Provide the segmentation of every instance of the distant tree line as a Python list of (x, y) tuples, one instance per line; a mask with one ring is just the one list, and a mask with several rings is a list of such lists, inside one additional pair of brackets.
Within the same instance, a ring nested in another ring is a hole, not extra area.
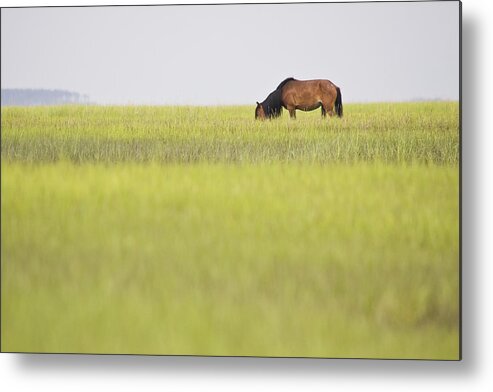
[(25, 106), (48, 105), (79, 104), (90, 104), (88, 95), (82, 95), (78, 93), (64, 90), (32, 89), (1, 89), (1, 106)]

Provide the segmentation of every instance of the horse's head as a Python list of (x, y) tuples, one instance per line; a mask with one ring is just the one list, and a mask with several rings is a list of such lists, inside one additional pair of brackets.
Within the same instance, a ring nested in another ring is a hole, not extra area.
[(263, 106), (258, 102), (256, 102), (257, 105), (255, 111), (255, 119), (258, 119), (262, 120), (266, 119), (266, 115)]

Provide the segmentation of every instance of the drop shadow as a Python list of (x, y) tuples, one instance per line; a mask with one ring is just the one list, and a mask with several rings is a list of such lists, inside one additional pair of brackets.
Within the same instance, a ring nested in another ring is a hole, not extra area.
[(106, 355), (21, 354), (14, 354), (18, 357), (15, 363), (20, 373), (51, 373), (111, 375), (117, 376), (130, 373), (145, 375), (192, 375), (196, 376), (205, 375), (221, 375), (225, 374), (261, 378), (265, 376), (299, 377), (336, 376), (360, 376), (377, 379), (384, 376), (388, 379), (397, 379), (403, 376), (417, 375), (431, 378), (445, 376), (458, 378), (468, 370), (464, 362), (389, 360), (320, 359), (276, 358), (203, 357), (186, 357)]
[(478, 254), (479, 242), (478, 224), (480, 215), (479, 207), (479, 182), (478, 173), (480, 173), (480, 144), (478, 119), (479, 115), (478, 103), (479, 89), (478, 75), (480, 74), (478, 41), (480, 36), (478, 23), (470, 17), (464, 18), (462, 28), (462, 175), (462, 212), (461, 216), (462, 228), (462, 333), (463, 361), (465, 366), (471, 370), (477, 367), (479, 337), (478, 318), (478, 272)]

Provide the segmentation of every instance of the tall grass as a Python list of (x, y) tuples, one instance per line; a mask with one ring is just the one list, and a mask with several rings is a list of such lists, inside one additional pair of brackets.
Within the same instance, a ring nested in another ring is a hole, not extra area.
[(274, 121), (260, 122), (253, 120), (252, 108), (132, 107), (85, 107), (73, 106), (50, 108), (2, 108), (2, 158), (7, 161), (38, 162), (54, 162), (58, 161), (115, 163), (124, 161), (129, 162), (194, 163), (198, 162), (255, 163), (280, 161), (317, 163), (371, 161), (377, 160), (390, 163), (417, 162), (421, 163), (458, 164), (458, 103), (413, 104), (347, 105), (344, 119), (333, 118), (329, 121), (321, 119), (318, 113), (300, 113), (298, 121), (291, 121), (286, 117)]
[(458, 353), (457, 327), (458, 319), (458, 218), (457, 177), (453, 168), (362, 166), (345, 167), (295, 166), (148, 166), (120, 165), (103, 169), (92, 165), (75, 166), (63, 163), (26, 169), (17, 163), (2, 169), (2, 250), (3, 270), (2, 343), (5, 350), (34, 351), (293, 356), (439, 358), (456, 358)]
[(284, 117), (276, 121), (254, 122), (252, 108), (105, 107), (2, 108), (1, 226), (2, 230), (2, 351), (174, 354), (455, 359), (459, 356), (459, 293), (458, 106), (455, 102), (410, 104), (345, 105), (345, 118), (322, 121), (317, 113), (299, 113), (297, 122)]

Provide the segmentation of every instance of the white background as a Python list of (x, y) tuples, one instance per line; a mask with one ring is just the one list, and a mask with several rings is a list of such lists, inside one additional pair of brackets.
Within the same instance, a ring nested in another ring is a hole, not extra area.
[[(118, 390), (123, 391), (147, 390), (180, 391), (184, 390), (215, 391), (270, 391), (274, 390), (291, 391), (317, 390), (372, 391), (484, 391), (493, 389), (493, 320), (492, 316), (493, 262), (491, 247), (493, 240), (491, 230), (493, 191), (492, 185), (493, 129), (492, 119), (493, 105), (491, 75), (493, 71), (492, 54), (492, 23), (491, 1), (463, 0), (463, 210), (462, 214), (463, 250), (463, 361), (457, 362), (338, 360), (156, 357), (28, 355), (0, 354), (0, 384), (3, 390), (70, 391)], [(0, 6), (38, 5), (107, 4), (137, 4), (138, 0), (102, 1), (48, 1), (0, 0)], [(201, 3), (206, 1), (194, 0), (177, 0), (178, 3)], [(147, 4), (168, 2), (147, 0)]]

